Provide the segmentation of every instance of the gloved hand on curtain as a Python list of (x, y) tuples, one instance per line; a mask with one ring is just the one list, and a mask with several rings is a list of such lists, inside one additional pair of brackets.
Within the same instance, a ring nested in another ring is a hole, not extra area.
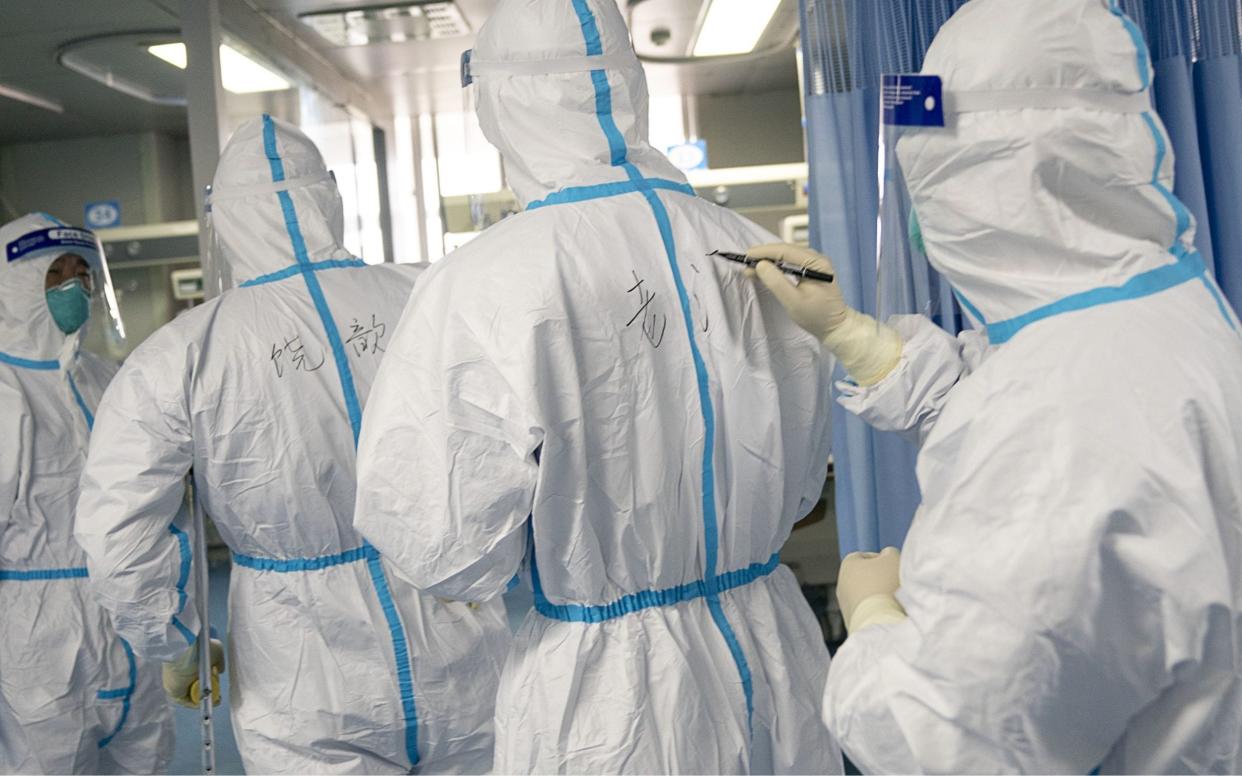
[(895, 547), (887, 547), (881, 553), (861, 552), (850, 553), (843, 561), (839, 573), (837, 588), (838, 602), (848, 630), (852, 634), (869, 625), (896, 622), (906, 617), (905, 612), (893, 596), (900, 586), (899, 572), (900, 554)]
[[(173, 702), (189, 708), (198, 708), (202, 698), (199, 676), (199, 647), (194, 643), (177, 660), (163, 664), (163, 682), (166, 693)], [(213, 703), (219, 705), (221, 698), (219, 676), (225, 669), (225, 657), (222, 643), (216, 639), (210, 639), (212, 699)]]
[(903, 343), (896, 330), (848, 306), (837, 284), (803, 279), (796, 285), (770, 261), (776, 260), (829, 273), (834, 272), (831, 262), (825, 257), (807, 248), (785, 244), (770, 244), (751, 248), (747, 253), (748, 257), (768, 260), (758, 264), (754, 272), (786, 309), (797, 324), (819, 339), (840, 361), (852, 379), (863, 387), (874, 385), (884, 379), (899, 363)]

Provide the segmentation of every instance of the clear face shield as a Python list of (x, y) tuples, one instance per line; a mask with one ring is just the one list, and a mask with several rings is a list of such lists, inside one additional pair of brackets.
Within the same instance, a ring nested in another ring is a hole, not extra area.
[[(880, 180), (876, 298), (876, 310), (881, 321), (894, 314), (921, 314), (944, 326), (943, 314), (953, 315), (955, 310), (948, 285), (929, 265), (918, 219), (896, 151), (898, 141), (908, 132), (944, 131), (945, 117), (940, 78), (935, 75), (883, 75), (881, 93), (883, 130), (879, 170)], [(949, 330), (957, 330), (961, 326), (954, 324)]]
[(206, 247), (206, 255), (201, 258), (205, 299), (211, 299), (235, 287), (230, 264), (227, 260), (225, 250), (213, 222), (213, 206), (212, 187), (208, 185), (205, 192), (204, 205), (204, 228), (207, 236), (203, 243)]
[(68, 226), (54, 225), (27, 234), (9, 245), (6, 258), (9, 262), (45, 260), (46, 264), (43, 287), (49, 311), (56, 326), (66, 335), (85, 334), (88, 330), (103, 338), (108, 348), (119, 349), (124, 345), (125, 331), (115, 290), (101, 243), (95, 233), (85, 229)]

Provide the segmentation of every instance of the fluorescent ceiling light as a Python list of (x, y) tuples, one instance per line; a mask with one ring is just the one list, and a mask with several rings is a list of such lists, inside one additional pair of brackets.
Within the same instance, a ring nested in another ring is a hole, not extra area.
[[(220, 49), (220, 63), (222, 84), (225, 90), (238, 94), (285, 90), (291, 87), (291, 83), (283, 77), (255, 61), (228, 45), (221, 44)], [(180, 69), (185, 69), (187, 65), (187, 52), (183, 42), (148, 46), (148, 52), (160, 59)]]
[(166, 62), (180, 69), (185, 69), (187, 66), (187, 52), (184, 42), (171, 43), (147, 46), (149, 53)]
[(809, 176), (808, 163), (802, 162), (729, 168), (692, 170), (685, 172), (689, 182), (695, 188), (804, 180)]
[(64, 112), (63, 106), (59, 103), (19, 88), (0, 83), (0, 97), (4, 97), (60, 114)]
[(748, 53), (755, 48), (782, 0), (707, 0), (710, 4), (701, 26), (693, 51), (695, 57), (717, 56)]

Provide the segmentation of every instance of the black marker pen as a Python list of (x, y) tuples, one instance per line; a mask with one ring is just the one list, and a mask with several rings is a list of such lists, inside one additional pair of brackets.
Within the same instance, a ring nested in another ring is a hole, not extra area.
[(781, 271), (787, 274), (803, 278), (827, 282), (833, 282), (834, 275), (817, 271), (803, 266), (786, 263), (780, 260), (753, 258), (741, 253), (714, 250), (707, 256), (716, 256), (723, 259), (753, 267), (763, 261), (770, 261)]

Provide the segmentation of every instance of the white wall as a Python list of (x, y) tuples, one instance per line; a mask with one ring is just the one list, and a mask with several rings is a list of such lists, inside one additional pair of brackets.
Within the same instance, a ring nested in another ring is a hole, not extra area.
[(189, 175), (188, 144), (185, 138), (158, 132), (141, 133), (16, 144), (0, 147), (0, 194), (3, 198), (3, 210), (15, 210), (3, 216), (10, 217), (33, 211), (45, 211), (72, 224), (82, 224), (85, 202), (116, 198), (121, 204), (123, 225), (136, 225), (194, 218), (192, 182)]

